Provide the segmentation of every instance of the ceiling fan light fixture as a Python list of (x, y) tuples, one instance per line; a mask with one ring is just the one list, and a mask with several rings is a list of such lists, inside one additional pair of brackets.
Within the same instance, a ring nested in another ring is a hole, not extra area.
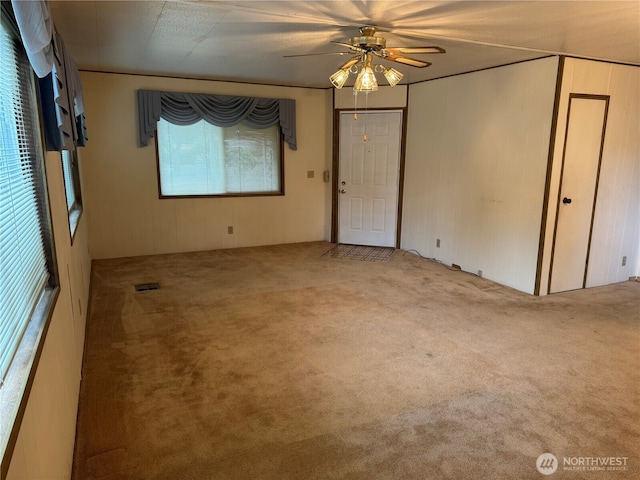
[(369, 67), (364, 67), (360, 73), (359, 73), (353, 88), (355, 91), (368, 93), (369, 92), (378, 91), (378, 85), (373, 70)]
[(346, 82), (349, 76), (349, 69), (340, 69), (330, 76), (329, 79), (336, 89), (341, 89)]
[(385, 38), (376, 35), (376, 26), (362, 26), (360, 30), (360, 36), (353, 37), (347, 42), (332, 41), (331, 43), (346, 47), (349, 51), (318, 53), (311, 53), (304, 55), (285, 55), (285, 57), (313, 56), (318, 55), (350, 55), (351, 57), (334, 73), (328, 78), (336, 89), (341, 89), (346, 83), (351, 73), (357, 76), (353, 89), (356, 94), (360, 92), (367, 94), (378, 90), (378, 85), (375, 73), (383, 74), (391, 87), (395, 87), (405, 76), (396, 69), (379, 64), (372, 64), (374, 56), (386, 61), (418, 68), (430, 67), (431, 63), (404, 55), (406, 54), (424, 54), (447, 53), (443, 48), (435, 46), (387, 47)]
[(353, 89), (354, 91), (367, 93), (379, 90), (378, 89), (378, 85), (371, 64), (372, 59), (370, 54), (364, 54), (362, 60), (362, 68), (356, 79)]
[(383, 73), (384, 75), (391, 87), (395, 87), (403, 77), (404, 76), (402, 73), (395, 69), (390, 67), (390, 68), (385, 69)]

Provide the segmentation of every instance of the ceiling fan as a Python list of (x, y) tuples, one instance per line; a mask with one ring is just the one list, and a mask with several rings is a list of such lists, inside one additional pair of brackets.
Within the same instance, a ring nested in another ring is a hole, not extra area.
[(405, 56), (407, 54), (441, 54), (446, 52), (443, 48), (435, 46), (415, 47), (387, 47), (385, 37), (376, 36), (376, 28), (372, 26), (364, 26), (359, 28), (361, 36), (352, 37), (348, 43), (338, 42), (331, 42), (351, 49), (350, 51), (295, 55), (289, 55), (285, 57), (294, 57), (316, 55), (356, 55), (343, 64), (329, 79), (336, 88), (342, 88), (346, 82), (350, 73), (358, 74), (354, 87), (354, 91), (367, 93), (379, 89), (373, 72), (383, 73), (390, 85), (394, 86), (403, 78), (403, 74), (392, 68), (372, 64), (374, 56), (390, 61), (418, 68), (428, 67), (432, 63)]
[(428, 67), (431, 63), (404, 56), (404, 54), (422, 54), (447, 53), (444, 49), (436, 46), (420, 47), (386, 47), (386, 39), (375, 35), (377, 28), (370, 26), (365, 26), (360, 28), (361, 35), (350, 38), (350, 43), (332, 42), (339, 45), (347, 47), (356, 52), (363, 53), (371, 53), (383, 59), (400, 63), (420, 68)]

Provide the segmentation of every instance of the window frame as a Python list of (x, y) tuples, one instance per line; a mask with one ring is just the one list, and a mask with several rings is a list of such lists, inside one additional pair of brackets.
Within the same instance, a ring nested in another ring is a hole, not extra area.
[[(70, 236), (72, 246), (74, 239), (78, 224), (83, 211), (82, 197), (79, 164), (77, 148), (73, 150), (63, 150), (61, 153), (61, 163), (63, 174), (63, 179), (65, 190), (65, 198), (67, 207)], [(69, 205), (67, 191), (69, 187), (67, 183), (68, 178), (65, 172), (65, 151), (69, 156), (69, 166), (72, 182), (70, 188), (74, 198), (72, 205)]]
[(160, 167), (160, 154), (158, 134), (158, 128), (154, 132), (156, 159), (156, 166), (158, 197), (160, 199), (180, 199), (184, 198), (188, 199), (201, 198), (223, 198), (246, 197), (276, 197), (285, 195), (285, 170), (284, 147), (284, 141), (281, 126), (277, 125), (278, 130), (279, 154), (278, 162), (279, 168), (279, 174), (280, 190), (276, 192), (236, 192), (221, 194), (196, 194), (174, 195), (164, 195), (162, 192)]
[(26, 109), (32, 117), (33, 127), (33, 152), (32, 167), (34, 171), (33, 178), (36, 193), (39, 197), (37, 213), (42, 236), (46, 267), (49, 277), (35, 304), (7, 371), (4, 382), (0, 387), (0, 457), (0, 477), (5, 479), (11, 461), (42, 351), (60, 290), (59, 286), (55, 243), (53, 234), (52, 219), (46, 173), (44, 140), (41, 108), (38, 83), (32, 68), (28, 62), (11, 7), (9, 2), (1, 2), (2, 22), (12, 34), (19, 45), (22, 58), (21, 62), (26, 65), (28, 81), (28, 105)]

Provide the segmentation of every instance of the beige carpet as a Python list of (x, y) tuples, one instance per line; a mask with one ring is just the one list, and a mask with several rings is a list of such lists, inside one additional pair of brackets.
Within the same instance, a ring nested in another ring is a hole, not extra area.
[[(640, 479), (640, 325), (639, 312), (640, 283), (631, 282), (539, 298), (527, 295), (398, 250), (384, 263), (322, 257), (333, 245), (316, 243), (96, 261), (93, 266), (91, 309), (81, 391), (74, 476), (76, 480), (152, 479), (271, 480), (306, 479), (619, 479)], [(563, 460), (602, 456), (627, 457), (626, 471), (564, 471)], [(548, 478), (536, 470), (536, 458), (546, 451), (554, 454), (562, 465)], [(134, 284), (159, 282), (160, 290), (135, 293)]]

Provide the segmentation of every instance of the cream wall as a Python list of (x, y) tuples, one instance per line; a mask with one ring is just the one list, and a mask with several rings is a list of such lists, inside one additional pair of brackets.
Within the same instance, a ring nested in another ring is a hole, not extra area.
[(88, 301), (91, 262), (88, 253), (87, 224), (85, 215), (80, 217), (73, 245), (71, 243), (65, 199), (60, 153), (50, 151), (46, 158), (46, 169), (59, 275), (60, 292), (53, 313), (7, 476), (7, 480), (54, 480), (70, 478), (75, 440), (75, 432), (85, 328), (85, 323)]
[(358, 110), (381, 108), (401, 108), (407, 106), (407, 95), (408, 85), (399, 85), (392, 87), (388, 86), (380, 86), (378, 91), (368, 95), (364, 94), (360, 94), (356, 97), (352, 94), (354, 93), (352, 87), (345, 87), (341, 89), (334, 89), (334, 107), (337, 109), (354, 109), (356, 106)]
[[(328, 238), (330, 204), (327, 200), (328, 184), (323, 181), (323, 170), (330, 170), (331, 152), (330, 146), (331, 90), (322, 90), (170, 78), (84, 72), (82, 76), (90, 139), (84, 153), (85, 204), (88, 211), (88, 226), (92, 258), (105, 258), (323, 240)], [(285, 143), (285, 195), (276, 197), (202, 198), (194, 199), (158, 199), (155, 143), (151, 141), (149, 147), (139, 148), (137, 140), (137, 110), (136, 93), (137, 89), (144, 89), (296, 99), (298, 151), (292, 151)], [(314, 171), (314, 178), (307, 178), (308, 171)], [(233, 226), (234, 234), (228, 234), (228, 226)]]
[[(548, 58), (412, 85), (409, 89), (409, 111), (401, 245), (403, 249), (415, 249), (423, 256), (434, 258), (448, 264), (457, 264), (465, 271), (476, 273), (481, 269), (484, 277), (528, 293), (534, 292), (547, 162), (558, 62), (558, 58)], [(440, 239), (440, 248), (436, 247), (436, 239)]]
[[(554, 224), (557, 210), (557, 199), (570, 93), (610, 95), (610, 100), (594, 221), (587, 279), (587, 287), (603, 285), (627, 280), (631, 277), (640, 275), (640, 106), (640, 68), (615, 64), (568, 58), (565, 62), (558, 115), (558, 125), (555, 143), (545, 237), (545, 246), (542, 271), (541, 294), (547, 294)], [(626, 266), (622, 266), (622, 256), (627, 256)]]

